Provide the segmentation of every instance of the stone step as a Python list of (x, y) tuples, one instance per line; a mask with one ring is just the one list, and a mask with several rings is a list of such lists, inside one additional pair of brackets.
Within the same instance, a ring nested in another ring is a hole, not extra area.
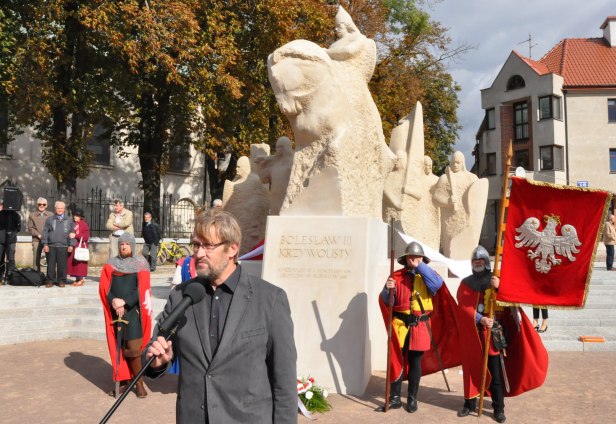
[(93, 330), (84, 331), (83, 329), (76, 328), (74, 329), (64, 329), (56, 331), (38, 331), (4, 334), (0, 334), (0, 345), (14, 344), (39, 341), (58, 340), (62, 340), (72, 338), (81, 339), (106, 340), (105, 332), (103, 328), (97, 331)]
[(552, 340), (544, 341), (544, 344), (548, 352), (563, 351), (576, 351), (595, 352), (616, 351), (616, 341), (607, 341), (603, 343), (587, 343), (583, 344), (575, 338), (570, 340), (560, 340), (556, 341)]
[(59, 331), (82, 328), (87, 330), (100, 328), (104, 329), (104, 320), (102, 316), (100, 318), (92, 317), (48, 317), (43, 319), (21, 320), (10, 320), (0, 323), (0, 333), (4, 334), (19, 333), (27, 333), (37, 331), (47, 332), (56, 330)]

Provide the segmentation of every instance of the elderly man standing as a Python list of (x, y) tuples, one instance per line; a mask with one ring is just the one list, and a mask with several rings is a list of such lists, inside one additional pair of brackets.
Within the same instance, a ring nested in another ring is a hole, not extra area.
[(114, 212), (110, 213), (106, 226), (107, 230), (111, 231), (109, 238), (109, 257), (110, 259), (118, 256), (118, 239), (122, 234), (127, 233), (134, 235), (133, 220), (133, 216), (132, 212), (124, 208), (124, 202), (120, 200), (114, 200)]
[(56, 201), (54, 206), (55, 208), (55, 214), (48, 218), (44, 225), (42, 233), (41, 242), (43, 246), (43, 250), (47, 256), (47, 278), (46, 287), (51, 288), (55, 284), (62, 288), (65, 287), (67, 272), (68, 257), (73, 248), (76, 243), (75, 239), (69, 239), (69, 234), (73, 229), (73, 222), (65, 215), (65, 203), (61, 201)]
[(198, 216), (192, 238), (193, 255), (197, 277), (174, 287), (160, 319), (162, 323), (182, 300), (184, 292), (205, 287), (204, 299), (188, 307), (176, 333), (167, 342), (160, 332), (160, 323), (142, 360), (154, 359), (146, 375), (157, 377), (165, 372), (175, 357), (179, 358), (180, 368), (176, 414), (176, 423), (280, 423), (297, 424), (296, 352), (289, 304), (286, 293), (281, 289), (257, 277), (248, 274), (237, 262), (241, 238), (241, 230), (236, 220), (227, 212), (211, 209)]
[(41, 241), (43, 228), (47, 219), (53, 215), (53, 213), (47, 210), (47, 199), (40, 197), (37, 200), (37, 210), (30, 213), (28, 221), (28, 231), (32, 237), (33, 264), (33, 268), (40, 272), (40, 264), (43, 247)]

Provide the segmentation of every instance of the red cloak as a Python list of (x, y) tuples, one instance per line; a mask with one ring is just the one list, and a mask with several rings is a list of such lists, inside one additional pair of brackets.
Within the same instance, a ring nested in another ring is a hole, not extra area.
[[(501, 322), (504, 327), (507, 336), (508, 346), (506, 350), (507, 355), (504, 359), (506, 371), (511, 391), (503, 393), (508, 397), (516, 396), (541, 386), (545, 380), (548, 367), (548, 354), (539, 335), (535, 330), (522, 309), (523, 308), (505, 308), (504, 315)], [(462, 281), (457, 291), (458, 309), (457, 325), (461, 343), (458, 348), (462, 358), (464, 389), (464, 397), (468, 399), (480, 396), (484, 354), (483, 345), (478, 332), (476, 324), (476, 311), (478, 303), (483, 301), (483, 292), (474, 291)], [(490, 373), (486, 370), (486, 394), (489, 395), (488, 389), (491, 379)], [(519, 329), (513, 313), (519, 312), (520, 320)]]
[[(114, 270), (111, 265), (105, 264), (102, 269), (99, 286), (99, 295), (102, 301), (105, 320), (105, 327), (109, 352), (110, 354), (114, 381), (130, 380), (131, 376), (129, 368), (123, 354), (120, 355), (120, 365), (116, 364), (117, 350), (115, 333), (112, 321), (113, 317), (111, 307), (108, 302), (107, 298), (111, 285), (111, 281)], [(138, 281), (140, 312), (142, 331), (142, 350), (147, 346), (152, 334), (152, 306), (150, 280), (150, 275), (147, 270), (143, 270), (138, 273)]]

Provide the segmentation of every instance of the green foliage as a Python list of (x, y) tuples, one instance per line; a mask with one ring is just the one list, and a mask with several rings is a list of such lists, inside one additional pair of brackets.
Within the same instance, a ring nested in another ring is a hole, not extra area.
[[(236, 156), (248, 154), (250, 144), (266, 142), (273, 146), (280, 135), (292, 136), (287, 120), (278, 109), (267, 76), (267, 56), (290, 40), (305, 38), (327, 47), (335, 39), (333, 19), (338, 7), (321, 0), (179, 0), (156, 1), (130, 0), (107, 2), (99, 0), (5, 0), (0, 5), (0, 106), (10, 110), (10, 135), (16, 134), (20, 128), (34, 127), (36, 136), (43, 141), (43, 163), (61, 186), (74, 187), (76, 179), (88, 176), (92, 156), (85, 146), (95, 124), (106, 122), (113, 127), (112, 142), (121, 156), (128, 147), (137, 147), (147, 202), (158, 202), (161, 176), (167, 172), (169, 156), (176, 146), (193, 145), (214, 159), (217, 152), (229, 152)], [(422, 9), (423, 0), (348, 0), (338, 2), (348, 10), (363, 33), (377, 41), (378, 51), (377, 65), (370, 87), (382, 117), (386, 138), (400, 118), (406, 115), (418, 100), (424, 104), (426, 153), (433, 157), (435, 170), (443, 169), (459, 128), (455, 112), (458, 88), (446, 71), (444, 59), (462, 51), (451, 50), (445, 30)]]

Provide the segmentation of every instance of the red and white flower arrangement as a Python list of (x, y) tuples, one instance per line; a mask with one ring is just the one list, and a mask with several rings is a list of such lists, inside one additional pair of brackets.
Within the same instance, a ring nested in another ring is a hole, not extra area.
[(332, 406), (327, 402), (328, 393), (326, 389), (316, 383), (314, 377), (309, 376), (307, 377), (297, 377), (297, 388), (298, 396), (309, 412), (326, 412), (330, 410)]

